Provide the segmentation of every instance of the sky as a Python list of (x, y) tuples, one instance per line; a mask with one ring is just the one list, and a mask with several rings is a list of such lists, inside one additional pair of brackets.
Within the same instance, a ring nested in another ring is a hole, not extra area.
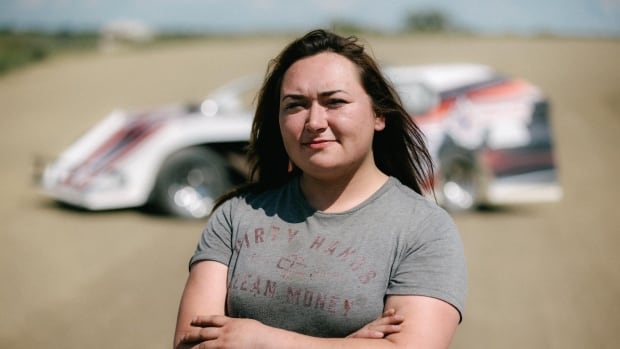
[(277, 31), (301, 31), (318, 27), (326, 27), (335, 19), (387, 32), (395, 32), (403, 28), (407, 14), (418, 11), (437, 10), (443, 12), (452, 23), (478, 33), (489, 34), (551, 34), (571, 36), (597, 36), (620, 37), (620, 0), (0, 0), (0, 28), (65, 30), (78, 29), (95, 30), (110, 22), (119, 21), (139, 21), (158, 31), (175, 30), (179, 31), (239, 33)]

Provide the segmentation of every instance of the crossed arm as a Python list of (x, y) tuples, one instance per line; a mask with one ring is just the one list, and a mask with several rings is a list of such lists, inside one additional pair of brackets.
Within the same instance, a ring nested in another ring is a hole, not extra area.
[(221, 263), (209, 261), (202, 261), (192, 266), (180, 303), (174, 340), (174, 349), (245, 348), (255, 349), (306, 348), (320, 349), (343, 348), (448, 348), (459, 321), (458, 311), (449, 304), (434, 298), (419, 296), (389, 296), (386, 301), (384, 315), (345, 338), (318, 338), (267, 326), (255, 320), (233, 318), (225, 316), (225, 308), (227, 277), (227, 267)]

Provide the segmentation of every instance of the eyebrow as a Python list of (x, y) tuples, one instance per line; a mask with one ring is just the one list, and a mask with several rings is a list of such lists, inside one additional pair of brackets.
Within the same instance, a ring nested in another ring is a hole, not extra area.
[[(281, 99), (282, 101), (288, 98), (296, 100), (304, 99), (305, 97), (304, 95), (298, 94), (285, 94)], [(338, 89), (336, 90), (331, 90), (319, 93), (320, 98), (321, 97), (327, 97), (340, 92), (346, 93), (346, 91)]]

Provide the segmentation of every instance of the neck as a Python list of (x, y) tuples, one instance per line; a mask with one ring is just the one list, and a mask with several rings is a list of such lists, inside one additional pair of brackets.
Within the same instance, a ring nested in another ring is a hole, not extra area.
[(310, 205), (318, 210), (326, 212), (342, 212), (350, 209), (360, 204), (374, 194), (387, 180), (388, 176), (383, 173), (374, 166), (373, 170), (362, 175), (358, 173), (348, 176), (342, 176), (336, 179), (322, 179), (303, 174), (300, 180), (301, 189)]

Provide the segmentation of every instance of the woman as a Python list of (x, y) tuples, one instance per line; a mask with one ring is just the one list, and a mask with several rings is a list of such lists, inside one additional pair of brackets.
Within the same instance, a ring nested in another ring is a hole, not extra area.
[(431, 160), (420, 132), (404, 110), (396, 93), (380, 72), (375, 62), (353, 38), (346, 38), (318, 29), (291, 43), (272, 63), (259, 95), (250, 144), (253, 183), (223, 198), (211, 216), (190, 262), (190, 273), (181, 301), (175, 336), (175, 348), (226, 348), (447, 348), (460, 320), (465, 296), (466, 274), (462, 246), (454, 224), (446, 213), (420, 194), (433, 177)]

